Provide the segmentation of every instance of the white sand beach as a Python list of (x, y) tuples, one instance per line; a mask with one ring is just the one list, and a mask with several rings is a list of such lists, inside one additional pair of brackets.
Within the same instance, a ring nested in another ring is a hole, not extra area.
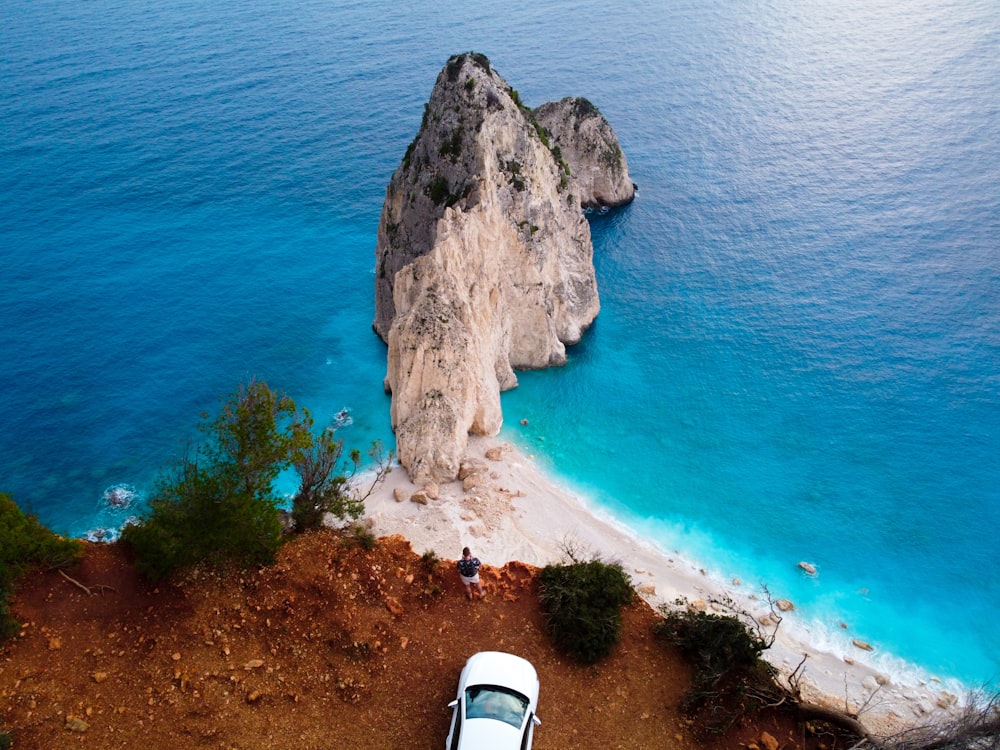
[[(486, 565), (499, 568), (512, 559), (538, 566), (565, 561), (568, 545), (587, 558), (595, 554), (606, 560), (620, 562), (633, 580), (637, 590), (654, 608), (682, 597), (711, 604), (711, 600), (728, 596), (742, 609), (759, 618), (771, 612), (762, 591), (707, 569), (675, 552), (659, 549), (621, 524), (588, 507), (585, 499), (562, 487), (537, 467), (533, 458), (499, 438), (472, 438), (467, 456), (484, 463), (488, 481), (466, 491), (460, 481), (441, 486), (425, 504), (409, 499), (420, 488), (410, 483), (404, 469), (397, 466), (366, 502), (367, 514), (374, 533), (381, 535), (402, 534), (418, 554), (431, 550), (443, 558), (457, 559), (467, 544)], [(953, 710), (962, 697), (934, 677), (916, 678), (902, 685), (898, 676), (878, 672), (868, 651), (852, 644), (850, 653), (826, 653), (795, 634), (809, 631), (809, 623), (799, 622), (795, 609), (780, 613), (783, 619), (774, 646), (765, 654), (784, 674), (792, 671), (808, 654), (801, 685), (806, 699), (860, 712), (862, 720), (876, 733), (888, 733), (898, 728), (929, 723), (936, 712)], [(782, 599), (781, 591), (770, 592), (775, 600)]]

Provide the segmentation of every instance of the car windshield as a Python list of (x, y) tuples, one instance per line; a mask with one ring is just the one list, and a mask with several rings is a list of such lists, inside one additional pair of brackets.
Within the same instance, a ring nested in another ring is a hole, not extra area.
[(472, 686), (466, 690), (466, 718), (470, 719), (479, 718), (497, 719), (520, 729), (529, 702), (526, 697), (515, 691), (497, 686), (484, 685)]

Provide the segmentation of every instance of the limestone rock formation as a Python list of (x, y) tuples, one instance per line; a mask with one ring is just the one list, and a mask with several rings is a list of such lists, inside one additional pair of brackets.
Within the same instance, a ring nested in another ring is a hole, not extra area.
[(566, 345), (577, 342), (600, 311), (589, 227), (569, 177), (567, 164), (555, 155), (544, 130), (483, 55), (468, 53), (452, 57), (437, 78), (419, 131), (389, 183), (378, 230), (374, 330), (388, 343), (386, 389), (392, 396), (391, 414), (399, 459), (415, 483), (454, 480), (471, 434), (496, 435), (502, 424), (500, 392), (517, 385), (514, 368), (541, 368), (566, 362)]
[(555, 153), (564, 159), (569, 168), (571, 188), (579, 197), (583, 208), (617, 207), (631, 202), (635, 195), (635, 186), (630, 178), (626, 158), (615, 133), (606, 119), (589, 100), (579, 97), (568, 97), (559, 101), (544, 104), (534, 110), (535, 120), (548, 131)]

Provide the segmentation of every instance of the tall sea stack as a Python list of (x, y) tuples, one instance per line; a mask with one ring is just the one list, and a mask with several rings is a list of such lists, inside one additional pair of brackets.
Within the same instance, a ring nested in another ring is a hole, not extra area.
[[(547, 112), (544, 125), (480, 54), (468, 53), (451, 57), (437, 79), (419, 131), (389, 183), (379, 225), (376, 258), (376, 315), (373, 327), (388, 345), (386, 389), (392, 395), (391, 416), (399, 459), (415, 483), (454, 480), (471, 434), (494, 435), (502, 426), (500, 391), (517, 386), (515, 368), (539, 368), (566, 363), (566, 345), (576, 343), (600, 311), (589, 228), (581, 206), (618, 204), (630, 201), (634, 191), (618, 141), (598, 110), (585, 100), (564, 100), (559, 112)], [(594, 176), (609, 173), (612, 160), (617, 173), (608, 178)], [(612, 146), (621, 159), (606, 156)]]

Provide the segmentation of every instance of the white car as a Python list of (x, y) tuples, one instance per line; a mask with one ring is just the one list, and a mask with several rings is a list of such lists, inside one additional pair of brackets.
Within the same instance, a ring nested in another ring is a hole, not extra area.
[(530, 662), (520, 657), (502, 652), (487, 651), (478, 653), (469, 658), (460, 675), (456, 699), (447, 705), (454, 710), (445, 750), (530, 750), (535, 726), (541, 723), (535, 714), (538, 699), (539, 683), (536, 671)]

